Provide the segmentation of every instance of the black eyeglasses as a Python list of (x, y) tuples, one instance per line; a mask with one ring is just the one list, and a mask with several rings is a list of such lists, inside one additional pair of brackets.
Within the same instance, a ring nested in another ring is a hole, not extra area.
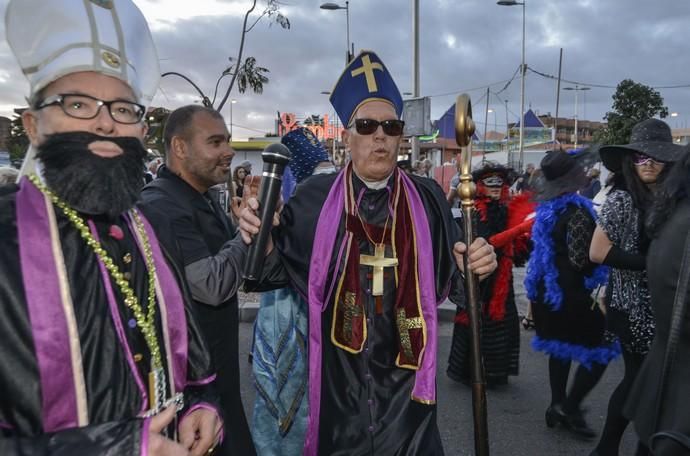
[(60, 106), (63, 112), (70, 117), (86, 120), (95, 118), (99, 114), (101, 107), (106, 106), (113, 120), (122, 124), (135, 124), (141, 121), (145, 114), (145, 106), (126, 100), (120, 100), (104, 101), (87, 95), (79, 94), (60, 94), (48, 97), (37, 106), (37, 110), (56, 105)]
[(404, 121), (395, 119), (380, 121), (372, 119), (355, 119), (354, 125), (358, 134), (363, 135), (370, 135), (376, 132), (376, 131), (380, 125), (384, 133), (389, 136), (398, 136), (402, 135), (404, 127)]

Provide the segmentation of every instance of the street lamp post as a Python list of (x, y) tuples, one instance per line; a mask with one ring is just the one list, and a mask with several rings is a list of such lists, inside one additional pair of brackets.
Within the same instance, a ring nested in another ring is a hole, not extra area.
[(505, 105), (506, 123), (506, 138), (505, 136), (506, 143), (507, 155), (511, 154), (510, 153), (510, 136), (509, 119), (508, 104), (508, 100), (504, 100)]
[(489, 110), (488, 108), (488, 113), (492, 113), (493, 114), (494, 126), (494, 132), (497, 132), (497, 119), (495, 110), (490, 108)]
[(207, 96), (203, 92), (189, 77), (183, 74), (176, 72), (171, 71), (161, 74), (161, 78), (171, 75), (177, 76), (185, 80), (192, 85), (202, 98), (202, 102), (203, 106), (208, 107), (213, 107), (211, 102)]
[(237, 101), (236, 99), (232, 99), (230, 105), (230, 135), (231, 141), (233, 138), (233, 105), (238, 102)]
[[(332, 159), (334, 163), (335, 161), (336, 154), (337, 148), (337, 140), (339, 125), (338, 120), (338, 116), (335, 111), (333, 116), (334, 122), (332, 142)], [(329, 91), (321, 91), (320, 93), (323, 95), (329, 95), (332, 93)], [(329, 126), (324, 124), (324, 132), (327, 132)]]
[(321, 4), (319, 8), (326, 10), (345, 10), (346, 14), (346, 66), (354, 56), (350, 50), (351, 44), (350, 46), (349, 15), (349, 1), (345, 1), (345, 6), (342, 6), (336, 3), (329, 2)]
[(575, 87), (566, 87), (562, 90), (575, 91), (575, 101), (574, 134), (574, 149), (577, 149), (578, 143), (578, 116), (579, 112), (578, 107), (578, 91), (586, 91), (592, 89), (589, 87), (579, 87), (576, 83)]
[(521, 74), (521, 96), (520, 119), (519, 142), (519, 150), (518, 169), (522, 171), (524, 152), (524, 117), (525, 95), (525, 78), (526, 74), (525, 53), (525, 5), (526, 1), (520, 2), (513, 0), (499, 0), (496, 4), (503, 6), (511, 6), (522, 5), (522, 41)]

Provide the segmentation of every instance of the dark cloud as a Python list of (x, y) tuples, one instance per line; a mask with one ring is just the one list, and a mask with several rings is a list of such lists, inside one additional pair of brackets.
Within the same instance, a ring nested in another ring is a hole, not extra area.
[[(654, 2), (631, 2), (627, 0), (576, 0), (566, 1), (526, 0), (526, 61), (532, 70), (557, 76), (559, 49), (564, 49), (562, 78), (570, 81), (614, 87), (625, 78), (657, 87), (690, 83), (686, 56), (688, 40), (685, 30), (690, 22), (690, 3), (673, 0), (658, 0)], [(496, 110), (496, 127), (505, 128), (504, 100), (508, 100), (509, 120), (514, 122), (519, 114), (520, 82), (517, 76), (503, 92), (504, 83), (512, 77), (520, 65), (522, 26), (522, 8), (497, 6), (494, 0), (421, 0), (420, 5), (421, 95), (432, 95), (432, 117), (438, 118), (453, 102), (458, 92), (469, 90), (475, 105), (475, 115), (485, 107), (485, 86), (491, 83), (490, 107)], [(233, 123), (261, 131), (272, 131), (276, 112), (294, 112), (299, 115), (332, 113), (327, 96), (319, 92), (330, 90), (343, 69), (345, 49), (345, 11), (320, 11), (321, 0), (285, 0), (282, 10), (291, 20), (291, 30), (284, 30), (264, 18), (247, 37), (245, 55), (255, 56), (258, 65), (270, 68), (270, 81), (262, 95), (234, 92)], [(211, 97), (217, 78), (238, 50), (242, 20), (241, 15), (194, 17), (170, 20), (166, 26), (154, 26), (154, 37), (159, 49), (162, 71), (178, 71), (190, 77)], [(350, 0), (350, 35), (356, 49), (373, 49), (382, 57), (403, 92), (412, 92), (412, 16), (410, 0)], [(0, 67), (10, 75), (0, 86), (0, 105), (21, 104), (27, 89), (5, 42), (0, 44)], [(526, 104), (541, 113), (556, 112), (556, 82), (529, 71), (526, 81)], [(610, 107), (614, 88), (595, 88), (579, 95), (580, 117), (598, 121)], [(173, 108), (199, 99), (188, 83), (172, 77), (163, 79), (156, 103)], [(669, 109), (681, 115), (668, 121), (675, 127), (690, 123), (690, 88), (678, 89), (659, 89)], [(560, 116), (574, 116), (575, 97), (573, 92), (561, 92)], [(175, 0), (144, 0), (161, 8), (174, 8)], [(236, 137), (260, 133), (235, 127)], [(236, 0), (222, 3), (248, 6), (251, 2)], [(8, 0), (0, 0), (0, 8), (3, 12)], [(229, 107), (222, 111), (229, 119)]]

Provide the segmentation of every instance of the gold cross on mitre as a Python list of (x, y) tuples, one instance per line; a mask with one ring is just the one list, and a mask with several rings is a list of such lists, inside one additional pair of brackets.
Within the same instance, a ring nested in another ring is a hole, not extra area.
[(383, 66), (379, 62), (372, 63), (369, 55), (362, 56), (362, 66), (358, 68), (351, 71), (352, 78), (353, 77), (363, 74), (365, 75), (367, 86), (369, 93), (373, 93), (378, 91), (378, 89), (374, 73), (374, 70), (384, 71)]
[(385, 257), (385, 245), (382, 243), (375, 245), (375, 252), (374, 256), (364, 254), (360, 255), (360, 265), (371, 266), (373, 269), (372, 296), (383, 296), (383, 267), (393, 267), (398, 265), (398, 260), (394, 257)]

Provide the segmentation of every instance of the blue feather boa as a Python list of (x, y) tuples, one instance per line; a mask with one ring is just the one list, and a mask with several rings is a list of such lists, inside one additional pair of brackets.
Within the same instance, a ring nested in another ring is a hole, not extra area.
[(616, 341), (611, 344), (594, 348), (588, 348), (583, 346), (556, 340), (543, 339), (535, 335), (532, 341), (532, 348), (536, 351), (542, 351), (558, 359), (565, 361), (576, 360), (584, 367), (591, 370), (593, 362), (603, 365), (608, 365), (610, 361), (618, 357), (621, 352), (620, 342)]
[[(571, 204), (586, 209), (596, 220), (596, 214), (590, 200), (575, 193), (569, 193), (539, 204), (536, 210), (535, 222), (532, 229), (531, 237), (534, 247), (529, 260), (526, 277), (524, 283), (529, 299), (533, 301), (537, 300), (540, 282), (544, 282), (544, 300), (550, 307), (552, 311), (558, 311), (562, 307), (563, 293), (558, 283), (558, 271), (555, 265), (555, 250), (552, 234), (559, 217)], [(598, 265), (590, 276), (585, 277), (585, 288), (591, 290), (606, 283), (608, 272), (608, 267)]]

